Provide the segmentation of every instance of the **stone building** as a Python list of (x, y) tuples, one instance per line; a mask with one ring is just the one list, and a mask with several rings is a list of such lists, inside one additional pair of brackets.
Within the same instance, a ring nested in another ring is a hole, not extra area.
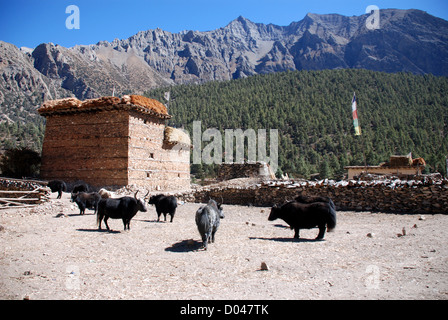
[(412, 156), (410, 154), (406, 156), (402, 156), (392, 155), (389, 161), (376, 166), (348, 166), (344, 167), (348, 172), (348, 180), (352, 179), (356, 176), (358, 176), (363, 173), (385, 175), (421, 175), (426, 165), (424, 159), (420, 158), (412, 159)]
[(38, 110), (39, 114), (46, 117), (46, 128), (42, 153), (41, 177), (47, 180), (58, 179), (70, 182), (81, 180), (93, 186), (114, 188), (130, 185), (135, 185), (152, 190), (184, 190), (190, 188), (190, 138), (179, 130), (168, 127), (164, 123), (171, 117), (162, 103), (142, 96), (132, 95), (121, 98), (115, 97), (105, 97), (80, 101), (74, 98), (47, 101)]
[(255, 178), (268, 180), (271, 179), (275, 179), (275, 175), (268, 164), (264, 162), (257, 162), (255, 163), (224, 163), (219, 166), (217, 177), (217, 180), (222, 181), (234, 179), (239, 178)]

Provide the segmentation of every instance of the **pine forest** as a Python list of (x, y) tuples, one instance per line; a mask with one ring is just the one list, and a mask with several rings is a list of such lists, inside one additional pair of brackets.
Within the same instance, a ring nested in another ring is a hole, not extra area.
[[(346, 172), (345, 165), (377, 165), (388, 160), (391, 155), (405, 155), (411, 152), (413, 157), (423, 157), (427, 163), (426, 172), (440, 172), (446, 174), (446, 157), (448, 153), (447, 125), (448, 121), (448, 78), (429, 75), (420, 76), (407, 73), (392, 74), (365, 70), (346, 69), (342, 70), (295, 71), (254, 76), (242, 79), (220, 82), (210, 82), (200, 85), (181, 85), (147, 91), (146, 95), (166, 103), (164, 93), (170, 90), (169, 113), (173, 115), (170, 125), (191, 131), (193, 121), (201, 121), (203, 129), (216, 128), (222, 132), (226, 129), (279, 129), (279, 168), (277, 175), (288, 173), (289, 177), (302, 178), (318, 177), (341, 179)], [(351, 99), (356, 92), (361, 136), (355, 136), (351, 108)], [(213, 176), (217, 166), (192, 165), (192, 173), (202, 176)]]
[[(169, 112), (173, 116), (168, 124), (192, 132), (193, 121), (201, 121), (203, 130), (216, 127), (224, 134), (224, 129), (278, 129), (279, 136), (278, 159), (279, 169), (276, 175), (287, 174), (295, 178), (343, 178), (346, 171), (343, 167), (351, 165), (377, 165), (388, 160), (391, 155), (405, 155), (411, 152), (413, 157), (423, 157), (427, 163), (426, 172), (439, 172), (446, 175), (446, 158), (448, 154), (447, 126), (448, 122), (448, 78), (429, 75), (415, 75), (408, 73), (398, 73), (394, 74), (357, 69), (315, 71), (294, 71), (254, 76), (236, 80), (208, 82), (200, 85), (187, 84), (149, 90), (144, 94), (165, 103), (164, 93), (170, 91)], [(41, 152), (45, 126), (45, 120), (37, 115), (24, 121), (6, 122), (0, 123), (0, 137), (3, 149), (25, 148)], [(192, 165), (192, 173), (199, 177), (213, 177), (217, 170), (217, 165)], [(351, 99), (356, 92), (361, 136), (355, 136), (351, 108)]]

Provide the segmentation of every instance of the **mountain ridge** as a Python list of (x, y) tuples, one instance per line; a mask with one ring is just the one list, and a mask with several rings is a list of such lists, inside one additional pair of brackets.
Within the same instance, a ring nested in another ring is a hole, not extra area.
[(382, 9), (380, 13), (380, 29), (369, 31), (366, 27), (367, 14), (349, 17), (337, 14), (320, 14), (308, 13), (302, 20), (283, 26), (272, 24), (255, 23), (244, 17), (240, 16), (221, 28), (209, 31), (195, 31), (189, 30), (173, 33), (159, 29), (141, 31), (126, 39), (116, 39), (110, 42), (102, 41), (89, 45), (78, 45), (68, 48), (50, 43), (44, 43), (31, 50), (25, 48), (21, 50), (14, 46), (0, 41), (0, 110), (3, 114), (0, 121), (23, 121), (26, 117), (26, 112), (20, 116), (15, 115), (18, 105), (34, 117), (33, 110), (45, 100), (73, 96), (83, 100), (113, 94), (142, 93), (152, 88), (189, 83), (203, 83), (208, 81), (236, 79), (254, 75), (293, 70), (309, 70), (358, 68), (389, 72), (410, 72), (416, 74), (448, 75), (448, 22), (419, 10)]

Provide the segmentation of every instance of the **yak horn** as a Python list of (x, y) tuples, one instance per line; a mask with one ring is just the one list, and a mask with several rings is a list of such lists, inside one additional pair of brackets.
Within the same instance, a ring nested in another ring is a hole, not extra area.
[(150, 193), (149, 189), (147, 193), (144, 197), (145, 201), (146, 200), (148, 195), (149, 195), (149, 191)]
[(136, 199), (138, 198), (136, 197), (139, 191), (138, 189), (134, 196), (135, 200)]

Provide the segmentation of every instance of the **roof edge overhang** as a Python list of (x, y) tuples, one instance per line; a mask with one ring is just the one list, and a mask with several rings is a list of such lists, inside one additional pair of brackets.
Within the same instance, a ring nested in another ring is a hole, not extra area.
[(424, 165), (413, 165), (411, 166), (345, 166), (344, 169), (408, 169), (421, 168), (426, 166)]
[(126, 111), (134, 111), (141, 114), (146, 115), (157, 118), (166, 120), (172, 118), (172, 116), (168, 114), (162, 114), (142, 106), (131, 104), (122, 103), (120, 104), (98, 106), (87, 108), (68, 108), (53, 110), (42, 110), (38, 109), (39, 114), (42, 116), (47, 117), (55, 115), (67, 115), (87, 113), (91, 113), (113, 111), (119, 110)]

